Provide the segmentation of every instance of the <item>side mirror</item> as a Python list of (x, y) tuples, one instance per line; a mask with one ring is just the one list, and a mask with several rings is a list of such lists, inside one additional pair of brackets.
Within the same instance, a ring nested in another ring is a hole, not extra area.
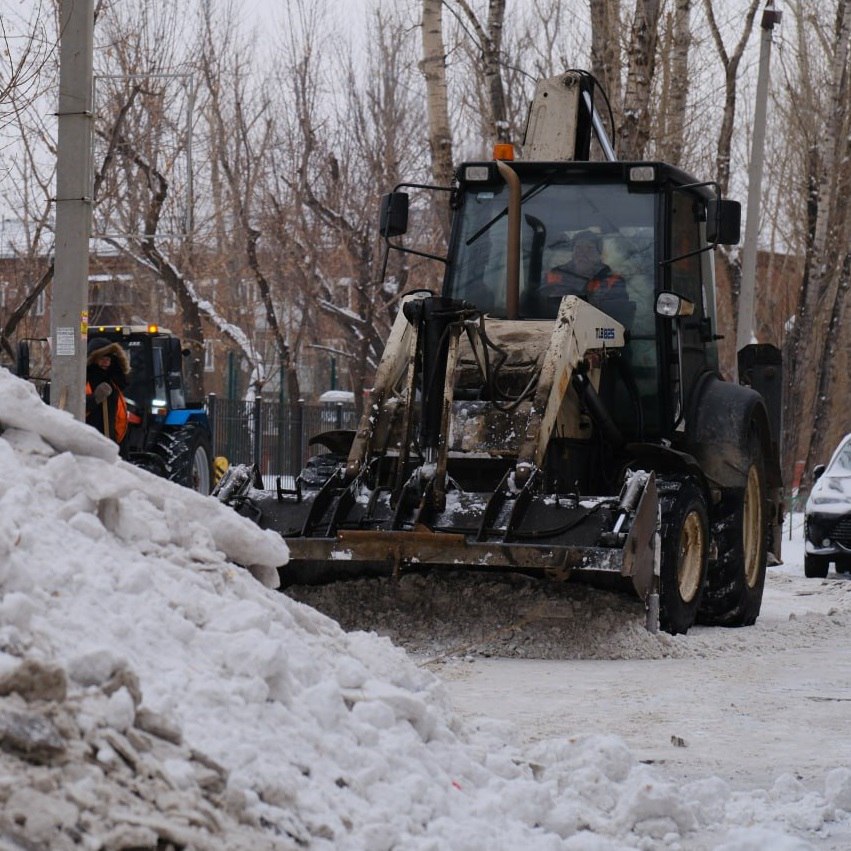
[(400, 236), (406, 233), (408, 224), (409, 194), (401, 192), (394, 192), (383, 195), (381, 199), (380, 218), (379, 228), (381, 235), (385, 238)]
[(717, 199), (709, 202), (707, 206), (707, 241), (712, 244), (735, 245), (739, 243), (741, 236), (741, 204), (737, 201)]
[(819, 464), (815, 465), (812, 472), (813, 482), (817, 481), (822, 475), (825, 472), (826, 466), (825, 464)]

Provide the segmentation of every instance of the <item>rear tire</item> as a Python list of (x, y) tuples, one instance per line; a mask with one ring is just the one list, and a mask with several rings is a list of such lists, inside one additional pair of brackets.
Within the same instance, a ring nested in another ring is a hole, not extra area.
[(212, 478), (212, 449), (209, 437), (202, 428), (190, 424), (174, 430), (161, 432), (155, 451), (162, 461), (168, 479), (205, 495), (210, 494)]
[(829, 559), (819, 556), (809, 555), (805, 554), (804, 569), (805, 577), (810, 578), (826, 578), (829, 570)]
[(695, 621), (704, 588), (708, 558), (709, 525), (706, 501), (701, 488), (692, 480), (684, 480), (673, 492), (667, 492), (667, 486), (660, 484), (660, 492), (662, 511), (660, 583), (660, 628), (672, 634), (685, 633)]
[(712, 534), (717, 547), (717, 558), (710, 562), (707, 587), (700, 613), (701, 623), (733, 627), (752, 625), (759, 615), (766, 576), (769, 528), (764, 459), (761, 444), (756, 434), (752, 434), (749, 442), (747, 479), (744, 488), (725, 490), (712, 524)]

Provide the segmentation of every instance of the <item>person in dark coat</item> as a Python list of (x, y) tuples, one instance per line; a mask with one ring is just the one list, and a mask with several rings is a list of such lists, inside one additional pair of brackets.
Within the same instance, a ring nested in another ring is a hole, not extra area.
[(120, 445), (124, 439), (127, 431), (127, 409), (123, 391), (127, 384), (130, 366), (127, 354), (121, 345), (104, 338), (96, 337), (89, 340), (87, 348), (86, 422)]

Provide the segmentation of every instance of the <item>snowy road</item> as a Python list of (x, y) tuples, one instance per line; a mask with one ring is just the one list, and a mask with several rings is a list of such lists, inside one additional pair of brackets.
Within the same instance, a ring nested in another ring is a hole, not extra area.
[(820, 783), (827, 769), (851, 765), (851, 740), (844, 732), (851, 708), (851, 650), (847, 641), (851, 619), (851, 580), (831, 573), (826, 581), (807, 579), (802, 574), (800, 541), (784, 542), (784, 566), (770, 568), (761, 615), (755, 627), (737, 630), (697, 627), (676, 642), (695, 654), (686, 658), (586, 660), (548, 660), (469, 657), (437, 667), (459, 712), (468, 716), (484, 715), (514, 722), (524, 740), (597, 732), (621, 735), (639, 759), (665, 766), (673, 777), (685, 780), (716, 774), (738, 789), (763, 787), (787, 771), (808, 785)]
[[(403, 577), (399, 585), (356, 582), (290, 592), (340, 621), (348, 629), (366, 629), (385, 634), (442, 679), (455, 710), (469, 721), (503, 722), (504, 735), (519, 744), (580, 738), (592, 734), (619, 736), (637, 759), (649, 763), (678, 787), (713, 777), (746, 797), (736, 819), (743, 827), (758, 820), (759, 804), (787, 806), (786, 823), (820, 850), (839, 851), (851, 847), (851, 827), (839, 823), (824, 831), (820, 796), (833, 769), (851, 769), (851, 740), (845, 733), (851, 707), (851, 575), (806, 580), (803, 574), (802, 517), (794, 517), (792, 539), (784, 536), (783, 565), (769, 568), (761, 613), (755, 626), (739, 629), (694, 626), (686, 636), (652, 635), (643, 629), (642, 605), (634, 598), (569, 584), (545, 588), (533, 581), (505, 581), (459, 576), (450, 579)], [(684, 848), (714, 849), (713, 840), (705, 838)]]

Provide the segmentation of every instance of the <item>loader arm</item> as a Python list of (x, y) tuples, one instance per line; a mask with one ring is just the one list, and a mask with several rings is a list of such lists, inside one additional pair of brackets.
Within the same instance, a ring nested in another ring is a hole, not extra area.
[[(586, 365), (590, 355), (595, 352), (604, 357), (607, 349), (624, 347), (625, 343), (623, 326), (601, 311), (574, 296), (566, 296), (561, 302), (539, 377), (537, 388), (528, 417), (524, 437), (518, 455), (516, 475), (517, 484), (521, 486), (528, 480), (533, 470), (541, 468), (545, 454), (574, 375), (581, 365)], [(596, 381), (599, 382), (599, 370), (594, 370)]]
[[(396, 317), (382, 355), (375, 377), (371, 403), (364, 412), (350, 450), (346, 467), (346, 477), (352, 479), (362, 470), (364, 461), (369, 456), (379, 420), (386, 417), (385, 402), (406, 371), (410, 369), (416, 345), (416, 331), (406, 319), (401, 308)], [(423, 291), (404, 296), (402, 303), (429, 297), (429, 292)]]

